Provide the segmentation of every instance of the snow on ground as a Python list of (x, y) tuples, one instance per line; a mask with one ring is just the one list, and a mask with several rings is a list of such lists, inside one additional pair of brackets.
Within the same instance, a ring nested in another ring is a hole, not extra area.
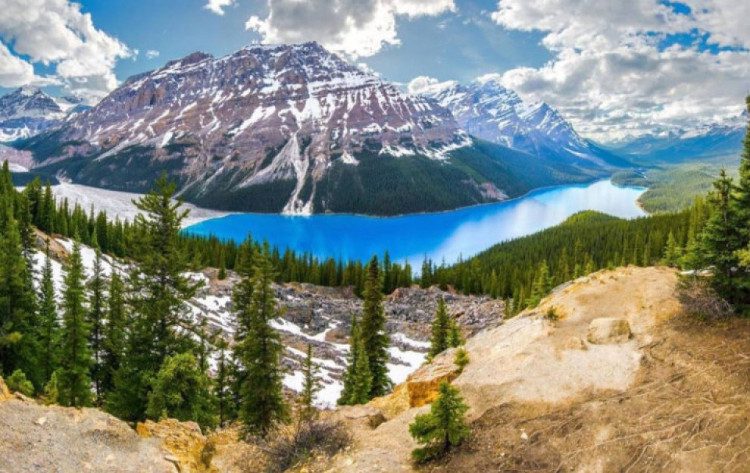
[[(275, 329), (302, 340), (317, 344), (324, 343), (333, 350), (327, 354), (327, 358), (313, 357), (313, 363), (317, 366), (322, 388), (316, 396), (315, 404), (322, 408), (334, 408), (343, 388), (341, 381), (337, 379), (346, 367), (343, 362), (349, 351), (348, 344), (337, 343), (326, 340), (326, 335), (341, 324), (339, 320), (327, 318), (327, 327), (317, 334), (309, 335), (298, 325), (281, 317), (271, 321), (270, 325)], [(412, 339), (402, 333), (390, 334), (391, 339), (402, 347), (393, 346), (388, 349), (393, 362), (387, 364), (390, 378), (396, 384), (401, 383), (425, 361), (425, 350), (429, 347), (429, 343)], [(211, 326), (220, 327), (230, 338), (232, 334), (233, 317), (230, 311), (231, 299), (230, 295), (215, 295), (202, 290), (200, 294), (186, 304), (186, 309), (190, 311), (194, 320), (208, 320)], [(301, 370), (286, 372), (283, 379), (284, 386), (296, 392), (301, 392), (303, 377)], [(88, 277), (92, 275), (96, 253), (94, 249), (85, 245), (80, 245), (83, 266)], [(53, 280), (58, 300), (63, 289), (64, 267), (59, 261), (52, 258)], [(35, 279), (38, 285), (45, 262), (45, 253), (37, 250), (33, 255)], [(300, 363), (305, 359), (307, 353), (292, 347), (286, 347), (285, 357)], [(195, 282), (203, 282), (205, 288), (210, 287), (208, 277), (200, 272), (189, 272), (184, 274)], [(102, 271), (108, 277), (113, 269), (113, 261), (108, 255), (102, 255)], [(73, 240), (60, 238), (55, 240), (69, 253), (73, 251)], [(212, 369), (216, 370), (216, 358), (211, 356), (210, 363)], [(123, 264), (117, 264), (117, 270), (122, 273), (126, 269)]]
[[(53, 194), (60, 200), (67, 198), (72, 206), (77, 203), (87, 211), (92, 205), (96, 212), (105, 211), (111, 219), (118, 217), (122, 220), (133, 220), (139, 212), (133, 201), (141, 197), (141, 194), (109, 190), (76, 184), (63, 182), (52, 187)], [(225, 216), (227, 212), (201, 208), (185, 202), (184, 208), (191, 210), (188, 216), (183, 222), (183, 226), (186, 227), (204, 220)]]

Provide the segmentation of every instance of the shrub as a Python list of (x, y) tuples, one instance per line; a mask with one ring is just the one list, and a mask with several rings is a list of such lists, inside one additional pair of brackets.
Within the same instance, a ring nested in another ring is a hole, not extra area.
[(32, 383), (27, 379), (25, 374), (21, 369), (16, 369), (7, 380), (7, 385), (11, 391), (18, 392), (24, 395), (29, 397), (33, 396), (34, 392), (34, 387)]
[(409, 427), (410, 434), (423, 446), (412, 451), (412, 457), (416, 463), (423, 463), (444, 455), (451, 447), (459, 445), (470, 433), (464, 419), (464, 415), (468, 408), (460, 395), (459, 391), (444, 380), (440, 385), (438, 398), (433, 402), (429, 413), (417, 416), (414, 421)]
[(678, 285), (677, 295), (678, 299), (682, 304), (686, 313), (691, 316), (704, 320), (717, 320), (729, 317), (734, 313), (732, 306), (712, 288), (709, 281), (705, 278), (686, 277), (682, 279)]
[(559, 314), (554, 306), (551, 306), (547, 311), (545, 314), (545, 318), (548, 320), (553, 321), (557, 321), (561, 318)]
[(459, 373), (461, 373), (466, 365), (470, 362), (469, 358), (468, 353), (464, 348), (459, 348), (456, 352), (454, 359), (454, 363), (459, 367)]
[(44, 387), (43, 392), (43, 399), (46, 404), (54, 404), (59, 402), (59, 397), (58, 376), (59, 370), (55, 370), (51, 375), (50, 379)]
[(332, 456), (347, 446), (351, 441), (351, 436), (344, 426), (340, 422), (320, 421), (312, 421), (299, 424), (298, 428), (292, 432), (280, 432), (273, 442), (268, 446), (267, 451), (269, 458), (269, 472), (281, 472), (302, 463), (316, 453), (321, 453)]

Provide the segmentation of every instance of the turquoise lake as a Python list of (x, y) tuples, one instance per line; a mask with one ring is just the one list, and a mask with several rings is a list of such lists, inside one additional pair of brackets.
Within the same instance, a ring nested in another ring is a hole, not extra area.
[(243, 213), (207, 220), (185, 228), (186, 232), (199, 235), (211, 235), (240, 242), (249, 234), (258, 240), (265, 240), (281, 249), (290, 248), (298, 252), (308, 252), (320, 258), (332, 257), (347, 260), (366, 260), (374, 254), (381, 255), (387, 250), (394, 261), (408, 260), (417, 268), (425, 256), (436, 262), (452, 263), (462, 256), (469, 257), (497, 243), (537, 232), (560, 223), (573, 214), (583, 210), (595, 210), (623, 218), (633, 218), (646, 215), (635, 201), (646, 189), (614, 186), (608, 179), (588, 184), (568, 185), (540, 189), (513, 200), (435, 213), (413, 214), (394, 217), (374, 217), (340, 214), (333, 215), (289, 216), (274, 214)]

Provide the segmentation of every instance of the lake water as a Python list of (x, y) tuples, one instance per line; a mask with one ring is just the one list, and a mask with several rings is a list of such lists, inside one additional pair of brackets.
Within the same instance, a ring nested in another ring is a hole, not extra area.
[(497, 243), (537, 232), (560, 223), (573, 214), (583, 210), (596, 210), (623, 218), (631, 218), (646, 215), (635, 202), (645, 188), (617, 187), (606, 179), (589, 184), (567, 185), (537, 190), (519, 198), (503, 202), (469, 207), (451, 211), (390, 217), (372, 217), (342, 214), (332, 215), (294, 216), (248, 213), (231, 215), (204, 221), (186, 228), (187, 232), (206, 236), (211, 235), (240, 242), (250, 233), (256, 240), (268, 240), (271, 245), (283, 249), (288, 247), (298, 252), (309, 252), (321, 258), (330, 257), (365, 261), (374, 254), (382, 255), (387, 250), (394, 261), (408, 260), (417, 268), (425, 256), (436, 262), (452, 263), (462, 255), (465, 259)]

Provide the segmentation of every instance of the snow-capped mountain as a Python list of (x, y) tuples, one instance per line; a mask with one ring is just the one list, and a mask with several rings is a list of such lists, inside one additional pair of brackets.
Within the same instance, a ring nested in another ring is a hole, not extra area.
[(0, 142), (7, 142), (30, 137), (46, 130), (60, 126), (66, 115), (67, 109), (74, 105), (66, 99), (56, 99), (34, 87), (22, 87), (10, 93), (0, 97)]
[[(348, 212), (388, 214), (447, 209), (508, 198), (539, 186), (588, 179), (603, 172), (601, 167), (542, 160), (529, 164), (527, 155), (502, 146), (476, 143), (458, 124), (449, 110), (430, 98), (408, 95), (393, 84), (355, 66), (313, 42), (295, 45), (253, 45), (221, 58), (197, 52), (154, 71), (131, 77), (93, 108), (70, 117), (61, 128), (20, 143), (19, 147), (32, 152), (39, 171), (62, 175), (74, 181), (95, 186), (138, 192), (148, 189), (156, 176), (165, 171), (178, 181), (182, 198), (202, 206), (220, 209), (305, 214), (320, 212)], [(544, 122), (544, 117), (529, 109), (529, 119)]]
[(525, 102), (512, 90), (505, 88), (496, 80), (491, 78), (464, 84), (451, 81), (431, 85), (421, 92), (422, 95), (432, 98), (452, 112), (460, 126), (474, 136), (537, 156), (547, 156), (565, 160), (571, 163), (587, 161), (603, 166), (612, 165), (619, 166), (628, 164), (578, 135), (574, 128), (554, 109), (544, 102), (530, 104)]
[(649, 164), (659, 162), (676, 162), (687, 161), (695, 159), (728, 156), (739, 156), (747, 124), (747, 116), (745, 112), (741, 117), (727, 124), (711, 124), (688, 130), (675, 130), (659, 134), (650, 134), (612, 144), (608, 146), (619, 154), (625, 155), (642, 164)]

